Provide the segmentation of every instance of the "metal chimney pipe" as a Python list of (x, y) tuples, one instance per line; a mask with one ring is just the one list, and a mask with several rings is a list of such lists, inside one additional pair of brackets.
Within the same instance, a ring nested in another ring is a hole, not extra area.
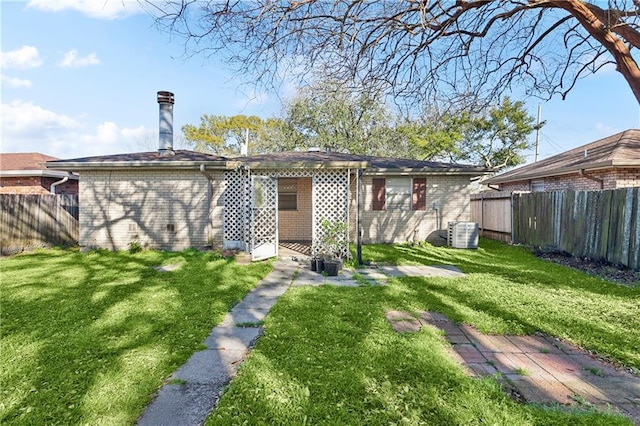
[(157, 100), (159, 104), (159, 152), (160, 156), (174, 155), (173, 146), (173, 113), (174, 95), (172, 92), (164, 91), (159, 91), (157, 94)]

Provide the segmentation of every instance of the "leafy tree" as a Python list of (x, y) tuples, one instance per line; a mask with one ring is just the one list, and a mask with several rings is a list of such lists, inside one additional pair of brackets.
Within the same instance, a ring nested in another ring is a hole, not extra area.
[(436, 117), (432, 116), (429, 120), (422, 123), (408, 123), (403, 125), (400, 130), (418, 150), (420, 156), (427, 159), (469, 163), (480, 165), (496, 170), (524, 163), (523, 151), (532, 148), (528, 138), (538, 127), (535, 118), (527, 113), (522, 102), (515, 102), (505, 96), (501, 104), (487, 108), (477, 113), (466, 111), (454, 114), (448, 113)]
[(412, 148), (409, 150), (413, 153), (413, 157), (425, 160), (449, 160), (454, 161), (461, 157), (460, 148), (460, 143), (463, 137), (463, 133), (466, 129), (466, 123), (459, 119), (460, 115), (448, 113), (443, 115), (427, 115), (421, 120), (413, 120), (405, 119), (402, 123), (398, 125), (397, 130)]
[(518, 165), (526, 162), (522, 152), (532, 147), (529, 137), (538, 127), (535, 118), (527, 113), (522, 102), (513, 102), (509, 98), (505, 98), (500, 106), (492, 107), (483, 113), (475, 116), (468, 114), (463, 114), (458, 120), (462, 137), (455, 153), (458, 160), (482, 165), (495, 170)]
[(253, 154), (294, 149), (300, 142), (300, 137), (282, 120), (275, 118), (264, 120), (256, 116), (235, 115), (229, 117), (203, 114), (199, 127), (187, 123), (182, 128), (186, 141), (192, 145), (197, 151), (210, 152), (220, 155), (240, 155), (240, 145), (248, 138), (248, 153)]
[(394, 156), (408, 156), (408, 146), (394, 128), (394, 117), (381, 98), (364, 91), (358, 91), (335, 82), (321, 81), (301, 90), (285, 104), (284, 113), (286, 120), (304, 139), (304, 144), (307, 148), (312, 146), (361, 154)]
[(640, 103), (640, 69), (637, 62), (637, 50), (640, 46), (640, 0), (609, 0), (604, 8), (595, 2), (579, 0), (415, 0), (411, 1), (377, 0), (219, 1), (166, 1), (160, 6), (154, 2), (141, 0), (154, 10), (160, 24), (187, 39), (187, 50), (208, 55), (224, 55), (241, 73), (267, 85), (295, 75), (307, 75), (318, 70), (335, 81), (349, 81), (353, 78), (414, 105), (420, 100), (458, 101), (471, 98), (486, 104), (517, 88), (538, 96), (549, 98), (556, 94), (565, 97), (579, 80), (609, 64), (614, 64)]

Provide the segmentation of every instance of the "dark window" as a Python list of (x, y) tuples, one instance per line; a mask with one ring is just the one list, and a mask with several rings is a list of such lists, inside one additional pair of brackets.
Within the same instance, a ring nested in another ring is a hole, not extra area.
[(278, 179), (278, 210), (291, 211), (297, 210), (297, 179), (284, 179), (280, 178), (282, 179)]
[(385, 184), (385, 178), (372, 178), (372, 203), (371, 210), (385, 210), (386, 195)]
[(412, 207), (412, 210), (426, 210), (426, 178), (414, 178), (413, 181)]
[(543, 192), (545, 191), (545, 187), (544, 182), (543, 180), (532, 180), (531, 183), (531, 191), (534, 192)]

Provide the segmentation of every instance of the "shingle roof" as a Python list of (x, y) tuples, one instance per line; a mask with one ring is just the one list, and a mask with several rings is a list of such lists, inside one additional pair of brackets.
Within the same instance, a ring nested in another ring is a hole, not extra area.
[(60, 160), (47, 162), (46, 167), (50, 169), (75, 170), (117, 167), (115, 168), (130, 167), (195, 167), (201, 164), (224, 166), (228, 158), (219, 156), (187, 150), (175, 150), (173, 155), (161, 156), (158, 151), (119, 154), (77, 158)]
[(342, 165), (350, 164), (354, 168), (359, 167), (378, 170), (401, 169), (440, 171), (451, 171), (486, 172), (484, 168), (470, 165), (456, 164), (387, 157), (379, 157), (335, 152), (301, 151), (284, 152), (265, 154), (234, 159), (238, 162), (256, 167), (266, 167), (270, 165), (276, 166), (280, 164), (292, 167), (311, 167), (329, 164)]
[(187, 150), (175, 150), (175, 155), (161, 156), (158, 151), (143, 152), (109, 155), (86, 157), (54, 161), (51, 163), (104, 163), (127, 162), (142, 162), (157, 161), (164, 162), (187, 161), (225, 161), (227, 158), (214, 155)]
[(49, 169), (76, 170), (103, 168), (145, 167), (195, 167), (201, 164), (221, 168), (232, 168), (242, 165), (260, 169), (277, 168), (367, 168), (368, 170), (391, 171), (407, 170), (434, 173), (465, 173), (482, 174), (487, 170), (476, 166), (405, 159), (369, 156), (334, 152), (330, 153), (314, 151), (293, 151), (258, 155), (247, 157), (228, 158), (186, 150), (176, 150), (174, 156), (161, 156), (156, 151), (148, 152), (112, 155), (78, 158), (74, 159), (51, 161), (46, 164)]
[(564, 152), (537, 162), (520, 167), (498, 175), (487, 180), (486, 184), (493, 184), (519, 181), (558, 175), (576, 171), (618, 167), (633, 168), (640, 167), (640, 129), (631, 129)]
[(43, 154), (34, 152), (30, 153), (0, 153), (0, 170), (5, 171), (10, 171), (8, 170), (16, 171), (23, 170), (28, 171), (39, 170), (43, 170), (46, 168), (41, 164), (52, 160), (56, 160), (58, 158)]

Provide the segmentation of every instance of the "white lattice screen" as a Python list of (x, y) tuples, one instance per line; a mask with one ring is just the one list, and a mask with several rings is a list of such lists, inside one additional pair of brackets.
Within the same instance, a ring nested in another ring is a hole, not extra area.
[(258, 176), (254, 174), (252, 178), (252, 198), (251, 202), (252, 210), (250, 229), (252, 238), (250, 248), (254, 259), (260, 259), (277, 255), (277, 246), (278, 242), (277, 231), (277, 179), (267, 176)]
[[(298, 169), (271, 169), (269, 170), (252, 170), (253, 175), (269, 176), (274, 178), (285, 177), (312, 177), (312, 229), (313, 235), (312, 254), (318, 253), (322, 239), (322, 220), (337, 221), (349, 223), (349, 170), (345, 169), (336, 170)], [(251, 199), (250, 176), (249, 171), (239, 170), (224, 172), (227, 183), (225, 194), (224, 225), (224, 238), (226, 247), (230, 247), (236, 242), (241, 242), (245, 246), (237, 248), (250, 249), (251, 243), (256, 233), (262, 234), (261, 228), (251, 227)], [(343, 255), (348, 255), (348, 233), (345, 233)], [(272, 231), (271, 224), (263, 224), (266, 230)]]
[[(349, 219), (349, 211), (348, 207), (349, 195), (349, 170), (323, 170), (316, 172), (313, 176), (313, 236), (312, 253), (317, 254), (321, 247), (321, 242), (324, 236), (322, 226), (323, 219), (335, 222), (343, 222), (348, 223)], [(342, 254), (345, 258), (348, 254), (348, 231), (343, 237), (344, 245), (342, 249)]]
[(225, 248), (246, 250), (248, 240), (248, 229), (250, 214), (250, 208), (248, 200), (250, 192), (250, 179), (247, 171), (239, 170), (228, 171), (224, 173), (226, 184), (224, 195), (224, 214), (223, 235)]

